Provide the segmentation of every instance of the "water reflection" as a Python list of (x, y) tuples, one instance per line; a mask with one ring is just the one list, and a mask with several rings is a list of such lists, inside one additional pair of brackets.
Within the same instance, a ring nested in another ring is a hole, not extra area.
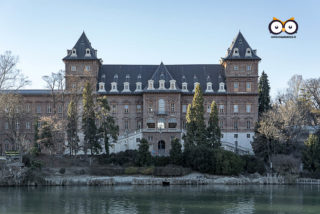
[(49, 187), (27, 188), (0, 188), (0, 213), (50, 213), (54, 214), (71, 213), (143, 213), (162, 213), (166, 214), (175, 213), (222, 213), (226, 214), (239, 213), (253, 214), (254, 213), (320, 213), (320, 186), (231, 186), (217, 185), (215, 186), (171, 186), (167, 187), (157, 186), (124, 186), (102, 187)]

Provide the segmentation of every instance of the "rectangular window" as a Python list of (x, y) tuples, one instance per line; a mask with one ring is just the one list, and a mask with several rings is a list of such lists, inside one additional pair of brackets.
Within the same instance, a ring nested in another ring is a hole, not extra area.
[(4, 127), (5, 125), (5, 130), (8, 130), (9, 129), (9, 125), (8, 122), (5, 122)]
[(247, 123), (247, 129), (250, 129), (251, 127), (251, 121), (248, 120)]
[(247, 138), (250, 138), (252, 136), (249, 134), (247, 134)]
[(219, 121), (220, 128), (223, 128), (224, 124), (222, 120)]
[(187, 128), (186, 127), (186, 120), (185, 122), (183, 119), (182, 124), (183, 129)]
[(251, 84), (252, 83), (248, 82), (246, 84), (246, 90), (247, 92), (251, 92)]
[(211, 111), (211, 107), (209, 103), (207, 106), (207, 113), (210, 113)]
[(37, 105), (36, 112), (37, 113), (41, 113), (41, 105)]
[(63, 110), (62, 106), (63, 105), (58, 105), (58, 113), (62, 113), (62, 108)]
[(85, 68), (86, 71), (90, 71), (91, 69), (90, 65), (86, 65)]
[(238, 121), (236, 119), (234, 122), (234, 129), (238, 129)]
[(153, 141), (153, 136), (148, 136), (148, 141), (151, 142)]
[(239, 67), (236, 65), (234, 65), (234, 70), (237, 71), (239, 70)]
[(239, 84), (240, 83), (236, 82), (234, 84), (234, 91), (237, 92), (239, 91)]
[(26, 112), (29, 113), (31, 109), (30, 104), (26, 104)]
[(136, 107), (137, 109), (137, 113), (141, 113), (142, 109), (141, 111), (141, 105), (137, 105)]
[(116, 112), (116, 105), (113, 104), (112, 107), (112, 113), (115, 114)]
[(238, 138), (238, 134), (234, 134), (234, 138)]
[(140, 142), (140, 138), (136, 138), (136, 142)]
[(141, 121), (137, 121), (137, 130), (141, 129), (142, 127), (142, 122)]
[(128, 130), (129, 128), (129, 124), (128, 120), (125, 120), (124, 127), (125, 125), (125, 130)]
[(128, 105), (124, 105), (124, 113), (127, 113), (125, 114), (129, 113), (129, 106)]
[(171, 103), (171, 111), (172, 113), (175, 112), (175, 104), (173, 103)]
[(251, 65), (248, 65), (247, 67), (247, 71), (251, 71)]
[(26, 122), (26, 129), (30, 129), (30, 122)]
[(20, 129), (20, 125), (19, 121), (16, 121), (16, 128), (17, 130)]
[(251, 112), (251, 104), (247, 104), (246, 107), (246, 112), (249, 113)]
[(148, 112), (151, 113), (153, 112), (152, 104), (149, 104), (148, 108)]
[(182, 105), (182, 112), (185, 113), (186, 113), (187, 109), (187, 105)]
[(221, 138), (224, 138), (224, 134), (221, 134)]
[(220, 113), (224, 113), (224, 105), (219, 105), (219, 111)]
[(47, 106), (47, 113), (50, 113), (48, 114), (52, 113), (52, 109), (50, 104), (48, 105)]
[(234, 105), (234, 113), (238, 113), (238, 109), (239, 111), (238, 106), (238, 105)]
[(76, 71), (76, 66), (71, 66), (71, 71)]

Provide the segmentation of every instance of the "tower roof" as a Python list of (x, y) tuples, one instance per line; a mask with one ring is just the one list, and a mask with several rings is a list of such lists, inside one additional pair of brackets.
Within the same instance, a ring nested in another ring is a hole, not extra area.
[[(96, 50), (92, 48), (91, 44), (86, 35), (84, 31), (74, 46), (72, 50), (68, 50), (68, 55), (62, 59), (64, 60), (68, 59), (73, 60), (75, 59), (86, 60), (98, 59)], [(75, 54), (73, 54), (73, 52), (75, 49)], [(88, 55), (87, 50), (89, 50), (89, 54)]]
[[(223, 58), (224, 60), (233, 59), (244, 59), (249, 60), (247, 59), (261, 60), (261, 58), (256, 55), (256, 50), (252, 50), (252, 49), (240, 31), (239, 31), (238, 35), (235, 37), (232, 43), (228, 49), (227, 53), (225, 58)], [(249, 50), (249, 54), (248, 52)]]

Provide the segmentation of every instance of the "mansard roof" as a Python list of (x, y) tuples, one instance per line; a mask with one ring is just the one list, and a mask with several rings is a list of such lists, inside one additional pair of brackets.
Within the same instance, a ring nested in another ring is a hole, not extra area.
[[(68, 50), (68, 55), (62, 59), (65, 60), (87, 60), (98, 59), (97, 56), (97, 52), (96, 50), (92, 48), (91, 44), (86, 35), (84, 31), (73, 48), (74, 49), (76, 50), (76, 56), (73, 56), (72, 54), (72, 50)], [(86, 50), (89, 49), (90, 51), (90, 55), (86, 55)]]
[[(209, 76), (212, 83), (213, 90), (217, 92), (219, 88), (219, 82), (221, 81), (225, 82), (224, 69), (221, 64), (195, 64), (165, 65), (162, 63), (159, 65), (120, 65), (106, 64), (101, 66), (98, 77), (98, 82), (105, 82), (105, 88), (108, 94), (111, 89), (111, 82), (113, 82), (114, 76), (118, 74), (117, 87), (120, 94), (123, 89), (127, 74), (131, 75), (130, 76), (130, 90), (133, 94), (136, 88), (137, 77), (141, 75), (142, 88), (144, 92), (148, 92), (147, 88), (148, 80), (154, 79), (154, 88), (156, 89), (151, 91), (156, 91), (159, 86), (159, 80), (162, 73), (166, 82), (166, 88), (169, 88), (169, 80), (173, 79), (176, 80), (176, 85), (177, 89), (181, 88), (182, 82), (187, 82), (189, 92), (191, 93), (194, 87), (194, 82), (199, 82), (204, 92), (206, 88), (207, 78)], [(105, 78), (102, 78), (104, 74)]]
[[(256, 55), (256, 50), (252, 50), (252, 49), (240, 31), (239, 32), (237, 36), (236, 36), (231, 45), (228, 49), (227, 53), (225, 58), (223, 58), (224, 60), (235, 59), (256, 60), (261, 60), (261, 58)], [(238, 49), (239, 53), (238, 57), (237, 55), (236, 57), (233, 53), (236, 48)], [(248, 48), (249, 48), (251, 52), (251, 56), (246, 56), (246, 52)]]

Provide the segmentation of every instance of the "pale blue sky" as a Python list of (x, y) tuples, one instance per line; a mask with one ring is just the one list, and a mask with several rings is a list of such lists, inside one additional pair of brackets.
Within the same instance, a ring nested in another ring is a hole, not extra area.
[[(66, 49), (71, 49), (84, 29), (94, 48), (98, 50), (98, 56), (103, 59), (105, 64), (157, 64), (162, 61), (166, 64), (176, 64), (219, 63), (219, 59), (224, 56), (228, 47), (240, 29), (252, 48), (257, 49), (257, 53), (262, 59), (260, 66), (260, 71), (265, 70), (269, 76), (272, 89), (272, 96), (285, 87), (288, 80), (293, 74), (302, 74), (305, 78), (320, 77), (319, 61), (320, 51), (320, 24), (319, 1), (250, 1), (241, 0), (235, 1), (175, 0), (125, 0), (103, 1), (94, 0), (86, 1), (82, 0), (66, 1), (0, 0), (0, 53), (10, 50), (21, 58), (18, 67), (31, 79), (32, 85), (28, 88), (45, 88), (41, 77), (65, 68), (61, 59), (66, 55)], [(268, 25), (274, 16), (284, 21), (292, 16), (300, 24), (296, 39), (271, 39), (268, 30)]]

